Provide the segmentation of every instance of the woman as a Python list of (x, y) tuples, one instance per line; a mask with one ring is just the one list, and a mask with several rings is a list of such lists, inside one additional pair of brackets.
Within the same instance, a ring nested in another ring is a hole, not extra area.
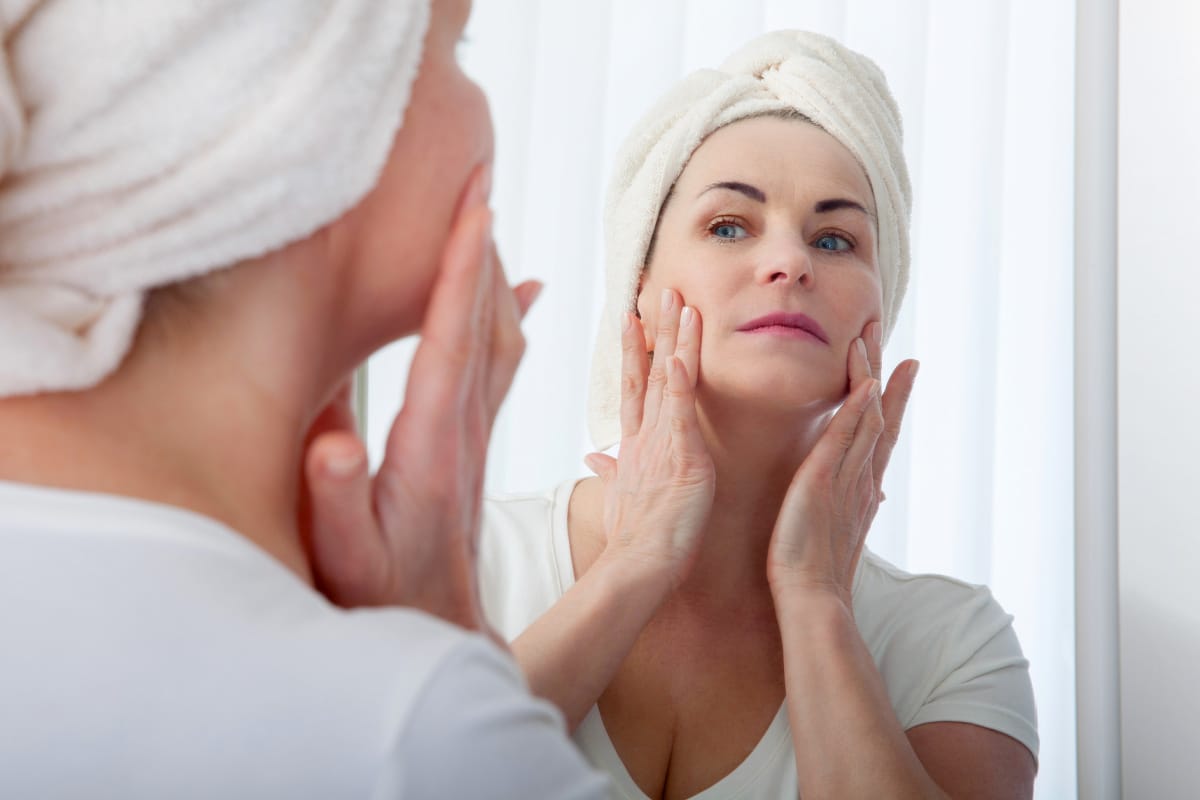
[[(563, 738), (553, 709), (529, 697), (509, 659), (484, 638), (414, 609), (343, 612), (313, 590), (323, 570), (295, 524), (301, 484), (296, 465), (314, 419), (355, 366), (377, 346), (422, 327), (424, 340), (389, 448), (408, 468), (379, 475), (379, 495), (405, 522), (384, 531), (405, 569), (366, 577), (352, 601), (418, 606), (467, 627), (480, 628), (472, 560), (487, 432), (521, 354), (519, 319), (537, 286), (507, 287), (490, 242), (487, 177), (493, 143), (486, 103), (454, 59), (470, 3), (379, 0), (139, 3), (118, 13), (104, 3), (26, 0), (2, 6), (6, 64), (0, 81), (0, 626), (5, 640), (0, 695), (0, 797), (596, 797), (604, 787)], [(359, 464), (332, 449), (319, 466), (337, 476)]]
[(598, 478), (569, 482), (548, 493), (498, 501), (489, 508), (481, 555), (486, 612), (512, 646), (535, 692), (562, 707), (588, 760), (610, 772), (624, 797), (1030, 797), (1037, 742), (1029, 674), (1008, 618), (985, 590), (943, 577), (906, 575), (862, 548), (918, 365), (902, 362), (880, 397), (880, 352), (902, 300), (908, 267), (909, 187), (901, 150), (899, 114), (875, 65), (823, 36), (782, 31), (751, 42), (719, 70), (704, 70), (686, 79), (637, 125), (620, 154), (606, 220), (609, 294), (593, 367), (591, 430), (601, 448), (620, 438), (619, 457), (589, 456)]

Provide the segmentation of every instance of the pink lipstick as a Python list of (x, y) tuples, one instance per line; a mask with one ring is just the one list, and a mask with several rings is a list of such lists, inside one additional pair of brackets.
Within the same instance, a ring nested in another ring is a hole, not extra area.
[(758, 333), (768, 333), (799, 338), (813, 339), (827, 345), (829, 344), (828, 336), (817, 322), (807, 315), (799, 313), (776, 312), (753, 320), (742, 325), (737, 330), (741, 332)]

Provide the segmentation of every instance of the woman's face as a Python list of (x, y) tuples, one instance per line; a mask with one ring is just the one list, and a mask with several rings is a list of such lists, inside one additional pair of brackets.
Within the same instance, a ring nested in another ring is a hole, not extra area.
[(455, 56), (471, 9), (470, 0), (433, 0), (431, 22), (424, 41), (422, 60), (401, 127), (378, 184), (340, 223), (339, 246), (351, 265), (350, 292), (346, 305), (347, 320), (364, 333), (370, 350), (418, 328), (440, 265), (440, 257), (467, 181), (478, 166), (492, 162), (493, 132), (487, 102), (480, 88), (462, 72)]
[(697, 149), (676, 184), (672, 197), (660, 218), (655, 247), (639, 293), (638, 308), (650, 338), (654, 336), (663, 288), (674, 288), (703, 318), (700, 398), (717, 398), (776, 408), (824, 413), (838, 404), (847, 393), (847, 352), (868, 321), (880, 320), (882, 300), (877, 258), (874, 196), (862, 168), (848, 150), (824, 131), (803, 121), (762, 117), (738, 121), (715, 132)]

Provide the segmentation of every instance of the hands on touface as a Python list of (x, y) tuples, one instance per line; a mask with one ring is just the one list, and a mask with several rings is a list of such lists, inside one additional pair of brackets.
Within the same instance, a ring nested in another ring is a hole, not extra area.
[[(715, 479), (713, 464), (697, 423), (695, 400), (701, 332), (700, 316), (690, 307), (681, 315), (682, 297), (665, 289), (652, 366), (648, 364), (643, 329), (639, 319), (628, 314), (623, 334), (622, 411), (622, 441), (618, 458), (593, 453), (586, 461), (605, 483), (605, 528), (609, 538), (604, 557), (624, 557), (660, 566), (675, 584), (682, 580), (698, 549), (701, 533), (711, 509)], [(774, 591), (796, 588), (830, 590), (849, 606), (851, 580), (882, 495), (881, 482), (897, 438), (919, 364), (910, 359), (896, 367), (881, 398), (879, 393), (882, 355), (881, 324), (871, 321), (851, 347), (848, 358), (849, 395), (795, 475), (780, 510), (769, 551), (767, 573)]]
[(354, 432), (348, 389), (342, 391), (321, 415), (309, 436), (305, 462), (307, 493), (301, 520), (320, 591), (343, 606), (398, 605), (417, 607), (473, 630), (483, 628), (476, 581), (476, 556), (487, 448), (492, 425), (525, 348), (519, 323), (541, 289), (535, 281), (509, 288), (492, 241), (486, 168), (479, 169), (464, 194), (445, 249), (409, 375), (404, 404), (389, 433), (382, 465), (374, 477), (369, 474), (365, 448)]
[[(333, 601), (346, 606), (395, 604), (418, 607), (470, 628), (482, 627), (476, 584), (475, 561), (487, 441), (525, 345), (518, 326), (541, 286), (531, 282), (509, 289), (490, 239), (490, 211), (468, 196), (450, 238), (411, 371), (404, 405), (389, 435), (384, 462), (373, 480), (367, 472), (365, 448), (354, 434), (348, 391), (342, 391), (314, 426), (306, 458), (308, 507), (304, 522), (319, 586)], [(694, 559), (712, 502), (716, 473), (698, 424), (695, 404), (702, 321), (674, 290), (664, 290), (651, 364), (640, 319), (627, 313), (622, 331), (621, 444), (619, 459), (597, 453), (586, 460), (604, 482), (604, 526), (608, 539), (603, 558), (639, 563), (678, 586)], [(769, 550), (767, 574), (774, 592), (817, 589), (834, 593), (848, 605), (853, 573), (882, 495), (880, 488), (917, 372), (916, 361), (901, 362), (880, 397), (881, 326), (872, 321), (849, 351), (850, 394), (794, 477), (781, 508)]]
[(682, 581), (697, 552), (701, 533), (711, 508), (715, 482), (715, 470), (697, 421), (695, 391), (698, 374), (702, 320), (694, 308), (685, 307), (678, 293), (667, 288), (662, 294), (652, 365), (647, 355), (646, 340), (641, 320), (631, 313), (625, 315), (622, 336), (621, 413), (622, 436), (618, 459), (594, 452), (585, 461), (604, 481), (604, 526), (608, 539), (602, 559), (627, 559), (658, 574), (674, 586)]
[(881, 397), (881, 323), (870, 322), (850, 349), (848, 367), (850, 394), (795, 475), (782, 504), (769, 549), (768, 578), (774, 593), (821, 591), (834, 594), (850, 609), (853, 576), (868, 532), (882, 497), (882, 478), (899, 435), (903, 416), (915, 379), (919, 362), (907, 359), (895, 368)]

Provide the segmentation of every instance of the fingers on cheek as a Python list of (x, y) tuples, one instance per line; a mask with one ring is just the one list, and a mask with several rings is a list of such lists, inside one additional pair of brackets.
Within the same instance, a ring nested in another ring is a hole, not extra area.
[(681, 352), (690, 347), (694, 340), (695, 322), (696, 316), (694, 311), (691, 307), (685, 306), (680, 311), (677, 339), (677, 353)]
[(636, 361), (635, 357), (640, 349), (644, 351), (645, 337), (639, 322), (631, 312), (626, 312), (622, 321), (622, 327), (621, 342), (624, 355), (630, 361)]
[(882, 325), (877, 321), (871, 323), (868, 327), (867, 339), (868, 343), (869, 366), (872, 376), (876, 378), (881, 377), (882, 371)]
[(867, 412), (872, 401), (872, 396), (876, 391), (877, 382), (870, 380), (861, 382), (854, 387), (834, 421), (837, 422), (839, 416), (845, 416), (844, 427), (849, 430), (852, 435), (862, 424), (864, 416)]
[(835, 464), (825, 459), (814, 465), (800, 488), (800, 497), (806, 501), (813, 501), (828, 494), (832, 489), (837, 468)]
[(863, 392), (865, 396), (862, 401), (864, 412), (874, 412), (880, 410), (880, 385), (879, 381), (872, 378), (866, 381)]
[(851, 409), (853, 422), (847, 420), (846, 432), (848, 436), (847, 446), (852, 442), (860, 437), (867, 437), (874, 443), (883, 427), (882, 415), (878, 400), (878, 382), (873, 379), (868, 379), (856, 389), (852, 401)]
[(859, 348), (860, 356), (860, 367), (863, 371), (865, 375), (872, 377), (876, 377), (876, 371), (872, 362), (871, 348), (864, 339), (860, 339), (860, 344)]
[(508, 283), (503, 271), (497, 267), (493, 276), (493, 287), (494, 321), (498, 331), (503, 333), (510, 329), (519, 329), (520, 323), (520, 314), (516, 295)]
[(690, 395), (691, 382), (686, 363), (680, 357), (674, 356), (667, 361), (667, 390), (671, 397), (681, 404), (691, 400)]
[(882, 415), (878, 408), (878, 404), (873, 402), (868, 407), (861, 421), (858, 435), (863, 439), (864, 455), (863, 468), (866, 473), (871, 471), (875, 453), (882, 444), (881, 436), (885, 427)]
[(629, 401), (640, 399), (643, 389), (643, 385), (641, 379), (634, 374), (628, 372), (621, 378), (621, 396), (624, 400)]
[(676, 294), (673, 290), (667, 289), (662, 292), (655, 348), (656, 352), (665, 351), (663, 355), (670, 355), (675, 349), (676, 340), (679, 333), (680, 309), (676, 299)]
[(510, 317), (505, 325), (501, 326), (495, 341), (493, 349), (499, 361), (505, 365), (514, 368), (524, 355), (527, 344), (526, 339), (515, 317)]
[(862, 338), (857, 338), (850, 345), (848, 356), (848, 374), (850, 385), (853, 387), (865, 379), (872, 377), (870, 365), (865, 342)]
[(660, 389), (666, 385), (667, 379), (667, 373), (666, 360), (672, 356), (668, 353), (657, 351), (656, 352), (648, 374), (648, 384)]
[(877, 440), (885, 431), (886, 427), (886, 423), (877, 390), (873, 393), (873, 397), (869, 400), (866, 414), (867, 418), (868, 432), (873, 439)]
[[(491, 228), (492, 216), (490, 210), (483, 208), (465, 214), (453, 230), (446, 246), (444, 258), (446, 266), (468, 271), (477, 264), (486, 267), (486, 272), (490, 273), (493, 269), (490, 259), (485, 258), (491, 246)], [(485, 259), (490, 263), (484, 264)]]
[[(450, 274), (450, 279), (442, 289), (446, 300), (437, 304), (439, 297), (435, 296), (432, 305), (438, 305), (441, 312), (448, 312), (448, 307), (455, 305), (456, 317), (460, 318), (464, 310), (469, 314), (466, 327), (477, 340), (491, 327), (494, 302), (492, 294), (495, 270), (486, 260), (487, 239), (491, 229), (491, 213), (485, 210), (479, 213), (487, 219), (476, 219), (476, 224), (450, 248), (445, 268)], [(462, 309), (463, 297), (467, 297), (470, 308)]]
[(492, 345), (494, 356), (503, 365), (514, 367), (521, 359), (525, 351), (526, 341), (520, 326), (520, 318), (516, 298), (503, 279), (502, 273), (496, 284), (497, 293), (496, 300), (498, 307), (495, 312), (493, 340)]

